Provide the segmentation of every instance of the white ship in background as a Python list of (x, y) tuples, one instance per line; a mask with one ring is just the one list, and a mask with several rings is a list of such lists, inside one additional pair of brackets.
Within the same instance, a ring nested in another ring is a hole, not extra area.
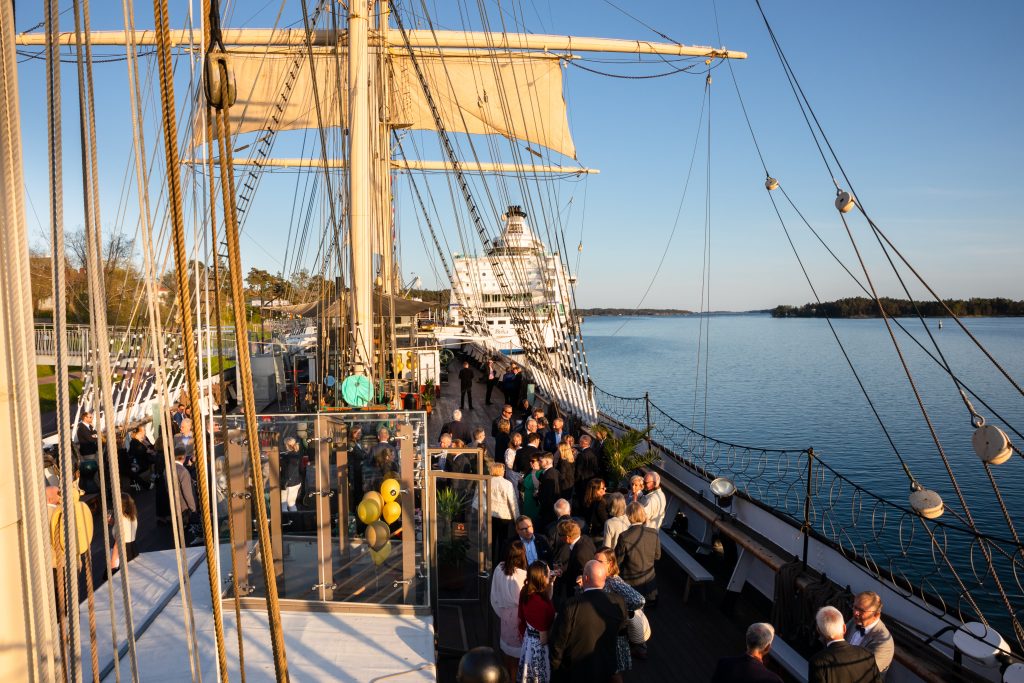
[[(507, 355), (523, 354), (524, 344), (513, 322), (517, 316), (533, 330), (533, 339), (524, 340), (526, 344), (538, 344), (549, 350), (556, 346), (556, 330), (565, 328), (571, 313), (571, 289), (577, 281), (569, 272), (557, 251), (550, 251), (529, 226), (526, 213), (521, 206), (513, 205), (502, 217), (504, 228), (500, 236), (485, 249), (484, 256), (476, 257), (464, 254), (453, 254), (454, 277), (449, 312), (449, 326), (437, 330), (438, 338), (444, 342), (471, 341)], [(499, 280), (502, 276), (508, 279), (512, 293), (511, 297), (503, 296)]]

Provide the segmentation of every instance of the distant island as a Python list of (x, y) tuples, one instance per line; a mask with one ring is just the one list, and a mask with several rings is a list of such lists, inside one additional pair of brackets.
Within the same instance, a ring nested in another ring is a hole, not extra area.
[(589, 308), (585, 309), (577, 309), (577, 314), (586, 317), (609, 316), (661, 316), (666, 317), (691, 315), (692, 311), (677, 309), (665, 309), (643, 308), (638, 309), (630, 308)]
[[(804, 318), (881, 318), (878, 306), (874, 300), (863, 297), (851, 297), (828, 302), (816, 303), (809, 303), (799, 306), (780, 305), (771, 310), (772, 317), (779, 318), (793, 317)], [(957, 317), (1005, 317), (1024, 316), (1024, 302), (1005, 298), (974, 298), (967, 300), (948, 299), (943, 302)], [(887, 314), (894, 317), (916, 316), (918, 312), (925, 317), (944, 317), (950, 315), (940, 303), (933, 301), (920, 301), (912, 303), (908, 300), (883, 297), (881, 301)]]

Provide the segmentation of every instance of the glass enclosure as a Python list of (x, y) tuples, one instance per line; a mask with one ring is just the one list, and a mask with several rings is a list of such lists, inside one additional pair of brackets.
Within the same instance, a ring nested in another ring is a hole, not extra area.
[[(243, 416), (228, 416), (215, 449), (222, 574), (226, 578), (224, 596), (229, 599), (237, 586), (240, 596), (265, 597), (265, 574), (273, 573), (283, 608), (302, 608), (290, 601), (311, 601), (326, 604), (429, 606), (430, 597), (430, 560), (423, 529), (431, 517), (424, 500), (427, 467), (426, 416), (424, 412), (353, 412), (304, 415), (260, 415), (257, 434), (263, 489), (256, 491)], [(271, 557), (263, 558), (258, 545), (256, 495), (264, 499), (271, 541)]]

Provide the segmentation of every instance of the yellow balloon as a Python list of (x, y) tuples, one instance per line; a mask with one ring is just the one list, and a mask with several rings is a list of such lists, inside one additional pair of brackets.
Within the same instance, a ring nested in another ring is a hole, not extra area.
[(381, 511), (381, 506), (374, 500), (364, 498), (357, 507), (357, 517), (365, 524), (371, 524), (379, 519)]
[(400, 490), (400, 484), (397, 479), (389, 478), (382, 483), (380, 491), (383, 498), (384, 503), (389, 503), (393, 501), (398, 497)]
[(379, 551), (389, 540), (390, 530), (387, 524), (382, 521), (378, 520), (368, 525), (364, 535), (365, 539), (372, 550)]
[(387, 541), (380, 550), (370, 550), (370, 554), (374, 564), (378, 566), (384, 562), (390, 555), (392, 550), (392, 545), (390, 541)]
[(387, 524), (392, 524), (402, 516), (402, 510), (400, 504), (393, 500), (385, 505), (382, 512), (382, 517)]
[(364, 494), (363, 500), (371, 500), (377, 503), (377, 505), (382, 509), (387, 501), (380, 494), (375, 491), (371, 491)]

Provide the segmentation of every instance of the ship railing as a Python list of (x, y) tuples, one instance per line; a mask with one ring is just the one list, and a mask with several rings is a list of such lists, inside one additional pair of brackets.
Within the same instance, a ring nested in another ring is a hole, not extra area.
[[(831, 466), (822, 455), (809, 448), (763, 448), (733, 443), (711, 437), (689, 427), (660, 408), (648, 397), (621, 397), (594, 386), (594, 394), (601, 417), (622, 428), (650, 431), (650, 445), (707, 481), (724, 476), (733, 482), (742, 496), (832, 548), (868, 574), (891, 584), (902, 596), (920, 601), (937, 617), (992, 624), (1018, 652), (1024, 649), (1024, 609), (1024, 547), (1014, 538), (978, 533), (950, 514), (931, 521), (920, 516), (909, 507), (865, 488)], [(987, 553), (992, 559), (991, 568), (984, 558)]]

